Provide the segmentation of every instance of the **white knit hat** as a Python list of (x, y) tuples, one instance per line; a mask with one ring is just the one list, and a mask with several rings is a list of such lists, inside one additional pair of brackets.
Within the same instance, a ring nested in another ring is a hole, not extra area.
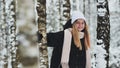
[(75, 20), (80, 19), (82, 19), (86, 21), (86, 20), (82, 12), (78, 11), (73, 11), (71, 15), (71, 21), (72, 19), (71, 24), (73, 24)]

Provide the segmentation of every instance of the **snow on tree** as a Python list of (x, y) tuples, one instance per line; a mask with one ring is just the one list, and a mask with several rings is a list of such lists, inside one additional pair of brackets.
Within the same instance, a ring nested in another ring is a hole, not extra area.
[(102, 68), (100, 67), (105, 68), (106, 68), (107, 63), (105, 59), (104, 58), (108, 55), (105, 49), (105, 45), (104, 45), (102, 40), (98, 40), (96, 41), (102, 45), (96, 45), (94, 51), (95, 49), (94, 54), (95, 52), (96, 61), (95, 59), (96, 63), (95, 68)]

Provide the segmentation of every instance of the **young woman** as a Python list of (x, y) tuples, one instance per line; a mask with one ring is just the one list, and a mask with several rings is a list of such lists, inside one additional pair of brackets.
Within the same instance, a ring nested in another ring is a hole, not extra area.
[(59, 32), (53, 33), (49, 33), (47, 34), (47, 38), (48, 46), (54, 47), (52, 56), (51, 61), (50, 68), (91, 68), (90, 55), (89, 48), (90, 50), (90, 40), (89, 35), (88, 28), (85, 17), (84, 16), (81, 12), (77, 11), (74, 11), (71, 16), (71, 19), (67, 21), (67, 22), (64, 26), (64, 30)]

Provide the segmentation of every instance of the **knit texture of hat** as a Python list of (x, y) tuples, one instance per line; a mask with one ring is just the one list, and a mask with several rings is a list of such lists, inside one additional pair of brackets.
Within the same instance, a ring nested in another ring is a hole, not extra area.
[(72, 24), (78, 19), (82, 19), (86, 21), (86, 20), (82, 12), (78, 11), (73, 11), (71, 15), (71, 21), (72, 19), (71, 24)]

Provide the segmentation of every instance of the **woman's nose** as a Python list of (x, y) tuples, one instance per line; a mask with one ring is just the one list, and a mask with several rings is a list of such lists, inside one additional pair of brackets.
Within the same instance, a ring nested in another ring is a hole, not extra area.
[(80, 28), (82, 25), (83, 24), (79, 24)]

